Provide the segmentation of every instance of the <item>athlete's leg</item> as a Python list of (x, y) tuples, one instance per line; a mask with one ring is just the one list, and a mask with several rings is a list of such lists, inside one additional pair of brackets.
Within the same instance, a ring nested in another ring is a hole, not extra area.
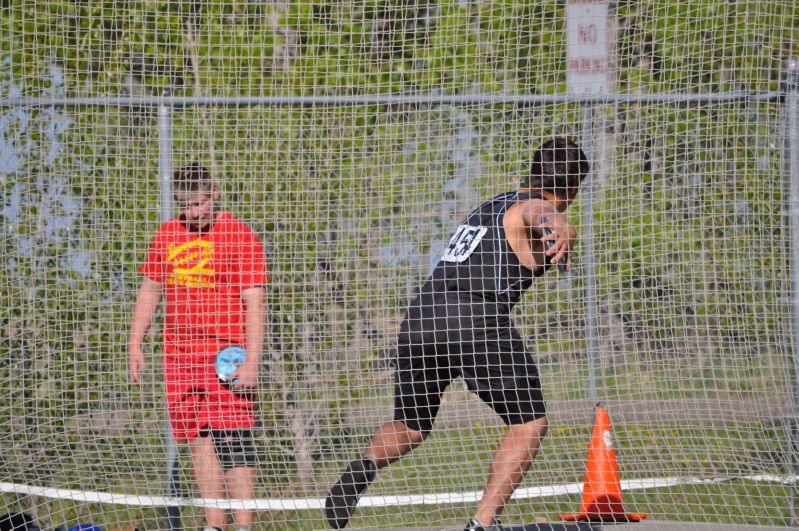
[(364, 458), (372, 460), (378, 470), (395, 461), (422, 443), (426, 437), (426, 433), (409, 428), (403, 421), (393, 421), (383, 424), (373, 436), (369, 445), (364, 453)]
[(329, 524), (336, 529), (340, 529), (346, 526), (354, 511), (360, 497), (376, 477), (377, 471), (398, 459), (423, 442), (426, 436), (424, 432), (411, 429), (404, 422), (395, 420), (382, 425), (374, 435), (362, 458), (351, 462), (345, 471), (330, 491), (326, 500), (325, 513)]
[(538, 451), (541, 440), (547, 432), (548, 427), (547, 416), (523, 424), (510, 426), (492, 460), (490, 467), (488, 480), (480, 503), (474, 517), (482, 524), (490, 524), (496, 516), (500, 513), (529, 468)]
[(395, 461), (422, 443), (432, 429), (434, 420), (438, 413), (443, 393), (452, 380), (445, 355), (446, 347), (431, 344), (399, 345), (395, 378), (394, 401), (394, 420), (383, 424), (374, 434), (368, 447), (364, 453), (364, 458), (372, 460), (378, 469), (382, 468)]
[(351, 462), (340, 478), (331, 489), (325, 503), (325, 516), (332, 528), (340, 529), (346, 526), (354, 511), (360, 497), (374, 480), (378, 470), (397, 460), (422, 442), (431, 429), (440, 404), (441, 396), (449, 381), (436, 367), (435, 347), (427, 358), (423, 348), (414, 348), (400, 344), (395, 380), (394, 421), (383, 424), (373, 436), (362, 458)]
[[(224, 475), (214, 445), (213, 437), (208, 432), (204, 433), (190, 440), (189, 444), (194, 475), (200, 497), (206, 499), (221, 499), (225, 497)], [(223, 529), (227, 521), (227, 515), (223, 509), (212, 507), (205, 507), (207, 525)]]
[[(255, 499), (256, 473), (256, 457), (252, 431), (248, 429), (235, 429), (233, 430), (212, 430), (216, 453), (223, 472), (229, 498), (240, 500)], [(232, 510), (235, 524), (243, 528), (252, 528), (254, 520), (255, 512), (251, 509), (237, 508)]]
[(493, 458), (486, 486), (475, 516), (478, 522), (485, 525), (491, 524), (496, 516), (501, 513), (514, 490), (522, 480), (538, 451), (541, 441), (548, 429), (546, 409), (537, 369), (526, 350), (524, 343), (512, 328), (506, 327), (496, 330), (496, 339), (475, 342), (469, 346), (475, 350), (464, 356), (463, 374), (468, 386), (501, 417), (509, 427)]
[[(225, 472), (225, 478), (227, 482), (229, 498), (234, 499), (248, 500), (255, 498), (256, 470), (254, 467), (239, 467)], [(255, 511), (251, 509), (238, 508), (233, 510), (234, 523), (238, 526), (247, 526), (253, 530)]]

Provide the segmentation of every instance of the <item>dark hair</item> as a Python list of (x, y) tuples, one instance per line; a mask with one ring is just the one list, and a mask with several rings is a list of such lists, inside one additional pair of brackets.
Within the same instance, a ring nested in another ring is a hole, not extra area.
[(214, 183), (211, 173), (206, 167), (198, 163), (193, 164), (180, 168), (174, 171), (172, 180), (173, 192), (177, 199), (177, 194), (210, 192), (212, 190)]
[(587, 157), (583, 151), (576, 143), (565, 137), (556, 137), (542, 144), (535, 152), (530, 167), (530, 176), (522, 183), (522, 187), (536, 188), (550, 191), (562, 197), (576, 190), (589, 172), (589, 165)]

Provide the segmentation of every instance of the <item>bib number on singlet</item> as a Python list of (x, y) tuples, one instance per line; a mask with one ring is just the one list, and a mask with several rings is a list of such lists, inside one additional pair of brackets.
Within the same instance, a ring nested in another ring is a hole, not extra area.
[(465, 261), (472, 253), (476, 248), (487, 231), (487, 227), (480, 226), (460, 225), (452, 236), (441, 259), (442, 261), (459, 263)]

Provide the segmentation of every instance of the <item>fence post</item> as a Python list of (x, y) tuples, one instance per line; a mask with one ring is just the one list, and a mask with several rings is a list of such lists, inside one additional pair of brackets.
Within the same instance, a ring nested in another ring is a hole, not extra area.
[[(161, 102), (158, 109), (159, 178), (160, 200), (160, 215), (162, 221), (167, 221), (173, 217), (173, 197), (171, 180), (173, 171), (172, 151), (173, 147), (172, 124), (172, 108)], [(166, 483), (166, 496), (171, 498), (179, 496), (179, 479), (178, 450), (169, 421), (167, 418), (166, 465), (167, 470)], [(167, 506), (167, 512), (171, 531), (178, 531), (182, 529), (179, 506)]]
[(581, 138), (581, 146), (591, 165), (591, 169), (581, 186), (580, 193), (583, 217), (583, 222), (581, 242), (584, 271), (586, 315), (586, 335), (588, 359), (589, 398), (595, 403), (598, 397), (597, 382), (597, 369), (599, 357), (598, 325), (597, 312), (597, 301), (595, 279), (595, 257), (593, 231), (593, 211), (595, 171), (593, 141), (593, 121), (594, 107), (591, 103), (582, 105), (581, 120), (582, 133)]
[(172, 135), (172, 108), (163, 103), (158, 106), (158, 134), (159, 156), (159, 174), (160, 196), (161, 220), (166, 222), (173, 217), (172, 207), (173, 203), (171, 185), (172, 169), (172, 146), (173, 142)]
[(784, 167), (789, 179), (789, 206), (791, 246), (790, 276), (791, 282), (792, 330), (791, 356), (793, 365), (793, 396), (795, 413), (793, 436), (793, 475), (791, 485), (791, 525), (797, 525), (799, 512), (797, 506), (796, 480), (799, 451), (799, 356), (796, 351), (799, 346), (799, 58), (789, 58), (785, 63), (783, 73), (783, 88), (785, 96), (785, 130)]

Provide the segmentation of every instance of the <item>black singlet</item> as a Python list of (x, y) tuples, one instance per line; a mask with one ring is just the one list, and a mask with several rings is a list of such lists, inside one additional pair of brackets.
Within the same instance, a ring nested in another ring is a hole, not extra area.
[(451, 237), (445, 251), (430, 278), (422, 287), (419, 294), (419, 303), (431, 296), (456, 292), (466, 295), (475, 302), (495, 303), (502, 311), (509, 312), (531, 285), (534, 277), (540, 276), (551, 266), (547, 264), (534, 272), (522, 265), (508, 243), (503, 225), (504, 216), (510, 206), (520, 201), (531, 199), (544, 199), (540, 195), (533, 193), (520, 193), (515, 191), (501, 194), (487, 201), (468, 215)]
[(508, 243), (503, 226), (504, 216), (510, 206), (519, 201), (542, 197), (537, 194), (510, 192), (496, 196), (473, 211), (455, 231), (434, 271), (410, 306), (399, 330), (395, 380), (394, 419), (417, 431), (429, 434), (440, 407), (443, 393), (454, 378), (462, 377), (470, 391), (477, 393), (508, 425), (521, 424), (546, 416), (546, 409), (537, 369), (521, 337), (512, 325), (510, 311), (531, 285), (535, 276), (543, 274), (545, 266), (534, 272), (521, 265)]

